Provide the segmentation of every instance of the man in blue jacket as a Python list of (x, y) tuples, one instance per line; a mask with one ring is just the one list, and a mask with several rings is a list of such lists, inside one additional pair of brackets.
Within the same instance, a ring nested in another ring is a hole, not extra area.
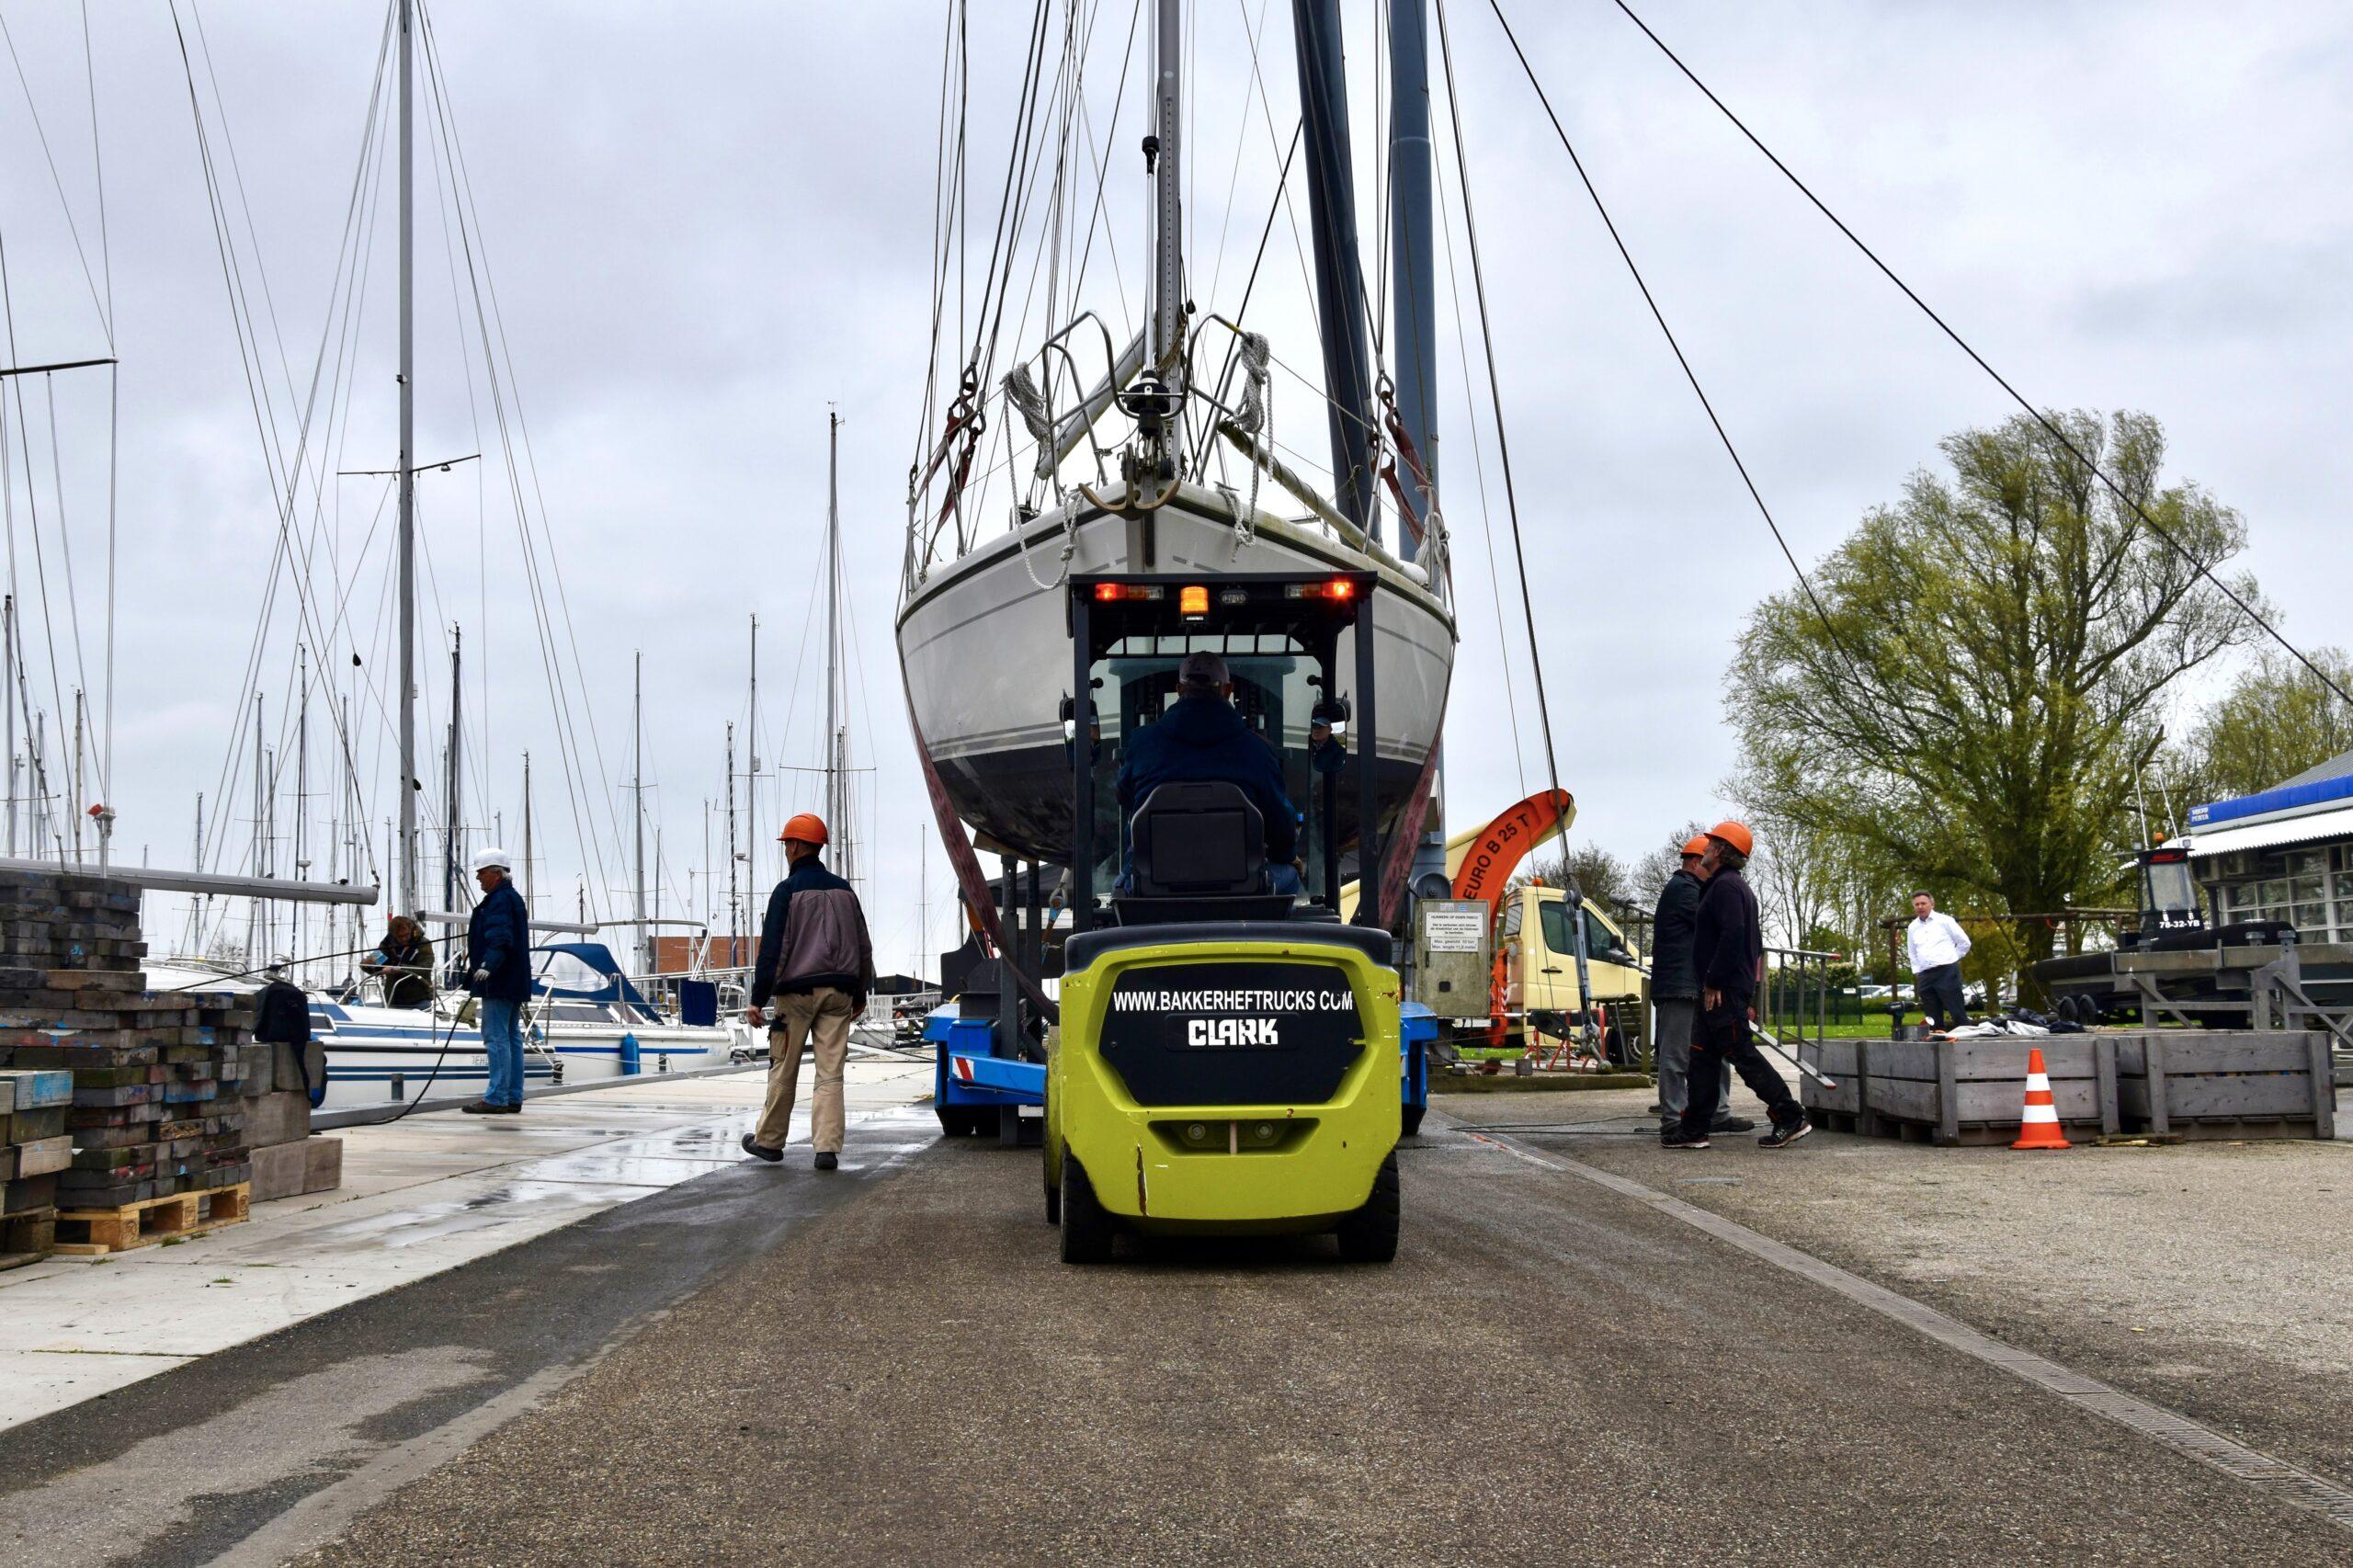
[(461, 1108), (466, 1113), (481, 1115), (519, 1114), (522, 1108), (523, 1062), (521, 1011), (531, 992), (528, 910), (511, 878), (512, 858), (502, 849), (492, 847), (476, 856), (473, 867), (483, 895), (472, 913), (468, 932), (469, 991), (480, 999), (480, 1024), (488, 1062), (488, 1085), (483, 1097)]
[(1213, 651), (1199, 650), (1187, 654), (1179, 667), (1177, 698), (1156, 722), (1141, 729), (1127, 744), (1115, 790), (1124, 817), (1130, 818), (1161, 783), (1228, 781), (1239, 787), (1262, 814), (1271, 892), (1294, 894), (1302, 890), (1303, 869), (1298, 858), (1298, 814), (1286, 791), (1281, 763), (1271, 747), (1252, 732), (1230, 700), (1231, 678), (1224, 659)]
[(1807, 1135), (1813, 1129), (1788, 1085), (1764, 1060), (1752, 1037), (1752, 1004), (1763, 972), (1762, 930), (1757, 903), (1742, 874), (1753, 847), (1753, 836), (1745, 824), (1728, 820), (1709, 830), (1704, 868), (1709, 876), (1696, 912), (1692, 957), (1700, 988), (1700, 1016), (1690, 1051), (1687, 1105), (1679, 1128), (1661, 1142), (1669, 1149), (1707, 1149), (1723, 1063), (1728, 1063), (1768, 1108), (1772, 1130), (1758, 1140), (1761, 1146), (1777, 1150)]

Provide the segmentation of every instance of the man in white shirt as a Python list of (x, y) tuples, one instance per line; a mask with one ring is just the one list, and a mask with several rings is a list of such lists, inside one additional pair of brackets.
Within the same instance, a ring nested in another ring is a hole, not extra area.
[(1912, 895), (1915, 917), (1906, 928), (1908, 957), (1915, 977), (1918, 1002), (1931, 1027), (1947, 1029), (1969, 1023), (1960, 971), (1961, 960), (1971, 950), (1972, 941), (1957, 921), (1935, 909), (1933, 897), (1924, 890)]

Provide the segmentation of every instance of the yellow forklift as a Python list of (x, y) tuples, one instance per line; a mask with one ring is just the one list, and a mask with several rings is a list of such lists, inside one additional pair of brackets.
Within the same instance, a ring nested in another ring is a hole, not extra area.
[[(1064, 944), (1059, 1027), (1049, 1035), (1044, 1126), (1045, 1209), (1071, 1264), (1108, 1261), (1118, 1234), (1334, 1233), (1345, 1258), (1387, 1263), (1398, 1248), (1400, 1204), (1395, 1147), (1401, 1132), (1401, 990), (1389, 932), (1340, 919), (1341, 853), (1353, 842), (1358, 866), (1379, 865), (1373, 665), (1369, 609), (1374, 573), (1224, 575), (1192, 584), (1165, 575), (1075, 575), (1068, 586), (1076, 701), (1065, 724), (1074, 773), (1071, 932)], [(1261, 812), (1229, 783), (1162, 783), (1123, 825), (1111, 794), (1120, 742), (1159, 715), (1185, 653), (1206, 647), (1225, 656), (1245, 721), (1277, 750), (1294, 804), (1304, 803), (1302, 892), (1273, 892)], [(1313, 724), (1327, 725), (1346, 757), (1312, 757), (1297, 744)], [(1341, 699), (1335, 681), (1344, 635), (1353, 653), (1352, 702)]]

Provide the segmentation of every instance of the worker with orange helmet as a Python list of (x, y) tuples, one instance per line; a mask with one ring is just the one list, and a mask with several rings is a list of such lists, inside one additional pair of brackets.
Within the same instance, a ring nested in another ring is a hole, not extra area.
[(745, 1019), (755, 1028), (769, 1025), (770, 1065), (765, 1105), (757, 1128), (741, 1139), (745, 1152), (771, 1164), (781, 1161), (796, 1095), (802, 1050), (813, 1044), (816, 1070), (811, 1135), (816, 1170), (835, 1170), (845, 1134), (844, 1082), (851, 1026), (862, 1011), (875, 974), (870, 939), (860, 903), (852, 886), (821, 863), (828, 830), (815, 813), (793, 815), (780, 835), (789, 865), (788, 875), (774, 890), (766, 913)]
[[(1681, 846), (1680, 867), (1671, 874), (1660, 892), (1654, 911), (1651, 968), (1654, 1050), (1661, 1138), (1666, 1139), (1677, 1133), (1688, 1101), (1687, 1074), (1699, 1009), (1700, 988), (1692, 953), (1697, 910), (1706, 879), (1701, 868), (1708, 845), (1705, 835), (1694, 835)], [(1728, 1111), (1730, 1065), (1723, 1064), (1718, 1113), (1709, 1131), (1719, 1133), (1752, 1131), (1755, 1123)]]
[(1762, 928), (1757, 902), (1742, 875), (1754, 847), (1753, 835), (1745, 824), (1729, 819), (1708, 830), (1703, 866), (1708, 877), (1694, 919), (1693, 959), (1700, 987), (1700, 1014), (1690, 1053), (1688, 1103), (1678, 1130), (1662, 1142), (1669, 1149), (1705, 1149), (1717, 1106), (1722, 1066), (1727, 1063), (1768, 1107), (1772, 1129), (1757, 1141), (1764, 1148), (1779, 1149), (1809, 1134), (1813, 1128), (1788, 1085), (1764, 1060), (1752, 1037), (1754, 996), (1763, 976)]

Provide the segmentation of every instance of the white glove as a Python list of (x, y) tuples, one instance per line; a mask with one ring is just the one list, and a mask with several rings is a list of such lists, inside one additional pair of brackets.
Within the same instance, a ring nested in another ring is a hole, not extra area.
[(486, 984), (491, 976), (489, 971), (485, 968), (478, 968), (473, 971), (471, 978), (473, 984), (478, 987)]

